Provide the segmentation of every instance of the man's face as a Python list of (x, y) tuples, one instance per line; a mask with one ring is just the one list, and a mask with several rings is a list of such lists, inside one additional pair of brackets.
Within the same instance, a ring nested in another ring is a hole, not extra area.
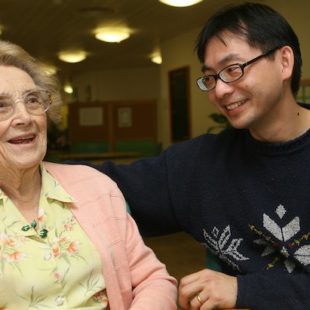
[[(216, 87), (208, 92), (209, 99), (217, 108), (221, 113), (227, 117), (232, 126), (236, 128), (247, 128), (251, 131), (259, 131), (267, 126), (279, 116), (279, 111), (284, 90), (279, 52), (280, 49), (275, 51), (274, 56), (270, 58), (264, 57), (244, 68), (244, 74), (239, 80), (229, 83), (225, 83), (218, 78)], [(245, 39), (232, 33), (227, 32), (222, 34), (220, 39), (215, 37), (210, 40), (206, 48), (204, 66), (205, 68), (204, 75), (215, 74), (224, 68), (232, 64), (242, 64), (262, 54), (261, 50), (249, 46)]]

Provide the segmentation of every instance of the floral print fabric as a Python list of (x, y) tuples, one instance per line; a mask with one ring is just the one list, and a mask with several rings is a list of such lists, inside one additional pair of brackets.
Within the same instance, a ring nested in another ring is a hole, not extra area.
[(42, 188), (40, 198), (39, 213), (37, 218), (29, 224), (10, 199), (0, 189), (0, 309), (90, 309), (94, 310), (107, 309), (108, 303), (100, 258), (94, 246), (76, 220), (70, 210), (70, 204), (73, 200), (52, 176), (51, 177), (41, 164), (42, 182)]

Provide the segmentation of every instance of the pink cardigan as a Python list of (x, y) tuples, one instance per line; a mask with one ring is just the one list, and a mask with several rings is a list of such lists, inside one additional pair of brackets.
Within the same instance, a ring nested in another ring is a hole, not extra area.
[(122, 194), (114, 182), (109, 178), (96, 170), (86, 166), (68, 165), (45, 163), (46, 168), (59, 182), (68, 193), (73, 196), (75, 202), (72, 206), (72, 211), (82, 227), (94, 243), (101, 256), (104, 277), (106, 284), (110, 310), (142, 309), (163, 310), (176, 309), (176, 300), (177, 296), (176, 280), (168, 275), (164, 265), (159, 262), (152, 251), (145, 246), (140, 236), (135, 223), (127, 213), (125, 207), (125, 202)]

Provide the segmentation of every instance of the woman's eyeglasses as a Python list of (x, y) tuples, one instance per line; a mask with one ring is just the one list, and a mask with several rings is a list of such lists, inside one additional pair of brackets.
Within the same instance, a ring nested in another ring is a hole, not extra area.
[(44, 114), (49, 108), (51, 104), (51, 95), (48, 91), (40, 89), (35, 89), (33, 90), (29, 90), (17, 96), (13, 97), (12, 95), (3, 93), (4, 94), (0, 94), (0, 122), (8, 119), (14, 114), (16, 107), (17, 103), (20, 102), (24, 104), (26, 110), (29, 114), (38, 116)]

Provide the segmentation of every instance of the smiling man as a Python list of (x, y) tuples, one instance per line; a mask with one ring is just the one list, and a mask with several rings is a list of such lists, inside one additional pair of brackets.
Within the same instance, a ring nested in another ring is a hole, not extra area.
[(209, 19), (198, 37), (197, 52), (202, 65), (203, 76), (197, 80), (198, 85), (219, 111), (227, 117), (232, 127), (217, 135), (206, 134), (197, 138), (170, 147), (158, 157), (138, 161), (130, 165), (116, 166), (109, 162), (98, 168), (114, 178), (124, 193), (132, 209), (132, 214), (145, 235), (159, 235), (184, 231), (203, 244), (221, 260), (222, 272), (205, 269), (182, 279), (179, 290), (179, 304), (186, 309), (221, 309), (245, 307), (255, 309), (310, 309), (310, 300), (308, 289), (310, 282), (310, 221), (309, 212), (310, 190), (310, 107), (296, 101), (301, 73), (302, 62), (298, 39), (288, 22), (278, 13), (268, 6), (254, 3), (247, 3), (221, 10)]

